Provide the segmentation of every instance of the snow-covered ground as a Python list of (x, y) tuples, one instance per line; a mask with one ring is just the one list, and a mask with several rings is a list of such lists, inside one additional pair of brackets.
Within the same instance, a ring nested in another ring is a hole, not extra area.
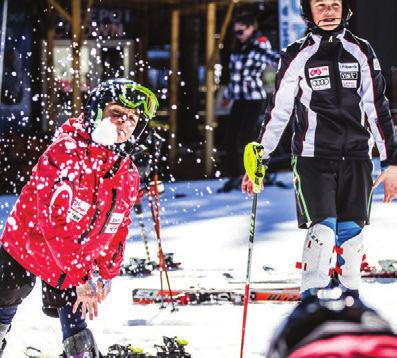
[[(218, 180), (173, 183), (166, 185), (166, 191), (161, 200), (161, 232), (164, 252), (175, 252), (175, 260), (183, 262), (183, 270), (170, 272), (171, 288), (187, 288), (191, 287), (218, 288), (230, 287), (221, 273), (228, 272), (237, 278), (245, 278), (251, 199), (237, 191), (225, 194), (216, 194), (216, 189), (222, 186), (222, 182)], [(105, 353), (108, 346), (115, 343), (131, 343), (153, 352), (153, 344), (161, 343), (163, 335), (183, 337), (189, 340), (188, 350), (194, 358), (234, 358), (239, 356), (242, 315), (242, 307), (229, 304), (206, 306), (184, 306), (174, 313), (168, 308), (160, 311), (157, 306), (132, 305), (131, 292), (133, 288), (160, 288), (158, 273), (146, 278), (120, 277), (114, 280), (112, 293), (100, 307), (100, 316), (89, 324), (101, 348)], [(300, 274), (294, 268), (296, 261), (300, 260), (301, 247), (305, 232), (296, 228), (294, 195), (293, 190), (273, 186), (265, 189), (260, 195), (259, 199), (252, 274), (253, 281), (271, 277), (278, 278), (287, 276), (296, 277)], [(4, 358), (22, 358), (24, 347), (33, 345), (55, 356), (61, 349), (60, 323), (55, 319), (47, 318), (41, 311), (40, 285), (38, 283), (33, 292), (20, 307), (8, 338), (9, 343)], [(367, 256), (370, 263), (387, 258), (395, 259), (397, 250), (397, 203), (383, 204), (382, 188), (375, 191), (372, 211), (372, 225), (365, 229)], [(246, 339), (246, 358), (263, 357), (274, 329), (293, 307), (295, 303), (261, 303), (249, 305)], [(362, 296), (365, 301), (379, 310), (397, 329), (397, 317), (395, 305), (397, 294), (397, 283), (374, 283), (363, 283)], [(125, 256), (146, 257), (136, 219), (134, 219)], [(0, 198), (0, 232), (16, 197), (4, 196)], [(152, 258), (156, 255), (156, 244), (148, 207), (144, 201), (146, 230), (148, 234)], [(291, 184), (292, 173), (282, 173), (277, 179)], [(262, 270), (263, 265), (275, 267), (274, 273), (270, 274)]]

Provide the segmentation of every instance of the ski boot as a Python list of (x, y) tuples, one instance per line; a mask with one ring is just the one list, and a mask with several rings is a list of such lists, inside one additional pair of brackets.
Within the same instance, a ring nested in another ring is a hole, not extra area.
[(0, 358), (4, 357), (3, 356), (3, 353), (5, 349), (6, 343), (5, 336), (9, 330), (10, 330), (11, 326), (10, 324), (4, 324), (0, 323)]
[(152, 264), (151, 266), (147, 264), (145, 259), (135, 258), (137, 257), (133, 257), (131, 258), (130, 258), (127, 264), (123, 264), (122, 266), (121, 273), (124, 275), (135, 276), (133, 277), (139, 276), (143, 276), (150, 275), (153, 270)]
[(175, 337), (170, 338), (170, 337), (163, 336), (164, 345), (154, 345), (157, 350), (157, 358), (189, 358), (192, 356), (185, 351), (185, 347), (188, 343), (188, 341)]
[(6, 343), (5, 337), (0, 343), (0, 358), (4, 357), (3, 356), (3, 353), (5, 349)]
[[(168, 270), (175, 270), (180, 268), (181, 262), (175, 262), (174, 259), (174, 253), (164, 253), (163, 258), (164, 256), (164, 262), (167, 269)], [(152, 261), (148, 263), (155, 269), (159, 269), (161, 265), (156, 263)]]
[(174, 253), (165, 253), (164, 256), (165, 263), (167, 267), (168, 270), (173, 270), (178, 269), (181, 264), (180, 262), (174, 262), (174, 258), (173, 257)]
[(92, 332), (87, 328), (83, 330), (72, 336), (67, 338), (63, 341), (64, 349), (67, 358), (101, 358), (100, 354), (94, 339)]
[(106, 356), (106, 358), (121, 358), (119, 357), (126, 358), (149, 358), (149, 357), (141, 348), (137, 348), (131, 345), (125, 346), (118, 344), (114, 344), (108, 348), (108, 352)]

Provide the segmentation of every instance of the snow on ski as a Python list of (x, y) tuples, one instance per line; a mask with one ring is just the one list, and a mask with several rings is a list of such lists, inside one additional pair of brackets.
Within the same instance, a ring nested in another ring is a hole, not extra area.
[(385, 260), (379, 260), (377, 264), (374, 266), (369, 265), (368, 263), (364, 261), (361, 268), (361, 272), (362, 278), (369, 279), (378, 279), (376, 278), (385, 279), (397, 279), (397, 260), (389, 260), (383, 259)]

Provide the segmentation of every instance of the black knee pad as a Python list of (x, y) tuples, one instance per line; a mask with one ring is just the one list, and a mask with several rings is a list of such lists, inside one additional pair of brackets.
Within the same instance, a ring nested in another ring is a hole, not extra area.
[(25, 269), (2, 248), (0, 248), (0, 278), (1, 276), (0, 285), (0, 306), (15, 306), (21, 304), (22, 302), (32, 291), (36, 281), (36, 277)]
[(69, 289), (63, 290), (58, 289), (51, 286), (47, 282), (42, 281), (42, 299), (43, 305), (42, 309), (45, 314), (50, 317), (57, 318), (59, 317), (57, 309), (67, 306), (65, 305), (73, 305), (75, 302), (77, 297), (76, 295), (76, 291), (75, 287)]

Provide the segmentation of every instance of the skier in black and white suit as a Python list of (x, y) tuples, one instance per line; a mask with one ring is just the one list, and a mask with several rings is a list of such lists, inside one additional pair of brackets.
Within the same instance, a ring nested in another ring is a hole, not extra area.
[[(369, 213), (373, 188), (371, 155), (374, 142), (376, 143), (384, 171), (376, 181), (375, 186), (383, 182), (385, 190), (385, 201), (389, 202), (397, 196), (397, 149), (395, 132), (388, 101), (385, 96), (385, 81), (382, 75), (379, 61), (369, 43), (353, 34), (345, 28), (351, 15), (348, 0), (301, 0), (302, 13), (309, 26), (310, 31), (306, 37), (292, 44), (282, 52), (276, 82), (276, 90), (272, 102), (267, 111), (260, 138), (265, 150), (264, 160), (268, 160), (276, 147), (289, 120), (293, 115), (292, 161), (299, 227), (309, 229), (304, 245), (302, 262), (297, 265), (302, 271), (302, 298), (308, 297), (318, 289), (336, 284), (358, 293), (360, 278), (360, 266), (363, 254), (363, 241), (362, 228), (369, 223)], [(242, 187), (243, 191), (251, 192), (251, 184), (245, 175)], [(338, 255), (335, 268), (332, 261), (334, 251)], [(333, 280), (329, 280), (332, 272)]]

